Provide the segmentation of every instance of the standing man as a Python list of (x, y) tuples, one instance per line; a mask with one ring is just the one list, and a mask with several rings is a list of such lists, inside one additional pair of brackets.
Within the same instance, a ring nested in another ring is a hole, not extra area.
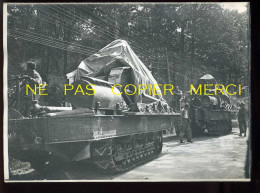
[(189, 112), (189, 106), (190, 108), (189, 104), (185, 104), (185, 105), (184, 109), (181, 110), (182, 120), (182, 124), (180, 134), (179, 133), (180, 139), (180, 143), (184, 143), (183, 138), (186, 133), (187, 142), (193, 143), (192, 142), (192, 133), (190, 125)]
[(240, 135), (238, 136), (242, 136), (243, 132), (244, 134), (244, 138), (246, 135), (247, 125), (246, 121), (247, 117), (247, 111), (245, 107), (245, 104), (242, 102), (241, 101), (240, 108), (240, 109), (238, 113), (238, 119), (239, 125)]
[(193, 99), (191, 100), (190, 104), (190, 108), (189, 110), (190, 114), (189, 118), (191, 121), (191, 126), (193, 131), (196, 131), (194, 130), (198, 131), (200, 130), (199, 127), (197, 119), (198, 109), (200, 108), (201, 104), (201, 100), (200, 100), (198, 95), (195, 95)]
[(195, 108), (199, 108), (201, 105), (201, 100), (200, 100), (198, 95), (195, 95), (193, 99), (192, 99), (190, 103), (191, 107)]
[(174, 108), (176, 112), (179, 112), (181, 108), (181, 102), (182, 94), (183, 94), (181, 90), (180, 91), (178, 86), (176, 86), (176, 91), (174, 97)]
[[(26, 72), (27, 78), (28, 76), (27, 83), (28, 83), (30, 87), (34, 89), (36, 84), (37, 89), (40, 83), (41, 85), (42, 83), (42, 79), (39, 73), (35, 70), (36, 68), (36, 64), (32, 62), (28, 62), (27, 64), (27, 68)], [(32, 92), (31, 91), (28, 97), (32, 100), (36, 99), (35, 98), (35, 94), (34, 96)]]
[(36, 68), (36, 64), (32, 62), (28, 62), (27, 65), (26, 75), (30, 76), (29, 77), (29, 82), (30, 86), (33, 86), (32, 88), (34, 88), (35, 83), (36, 84), (42, 84), (42, 79), (39, 73), (35, 70)]
[[(27, 68), (25, 73), (27, 78), (24, 84), (28, 83), (30, 87), (34, 89), (36, 84), (37, 89), (40, 83), (41, 85), (42, 83), (42, 79), (39, 73), (35, 70), (36, 68), (36, 64), (32, 62), (28, 62), (27, 64)], [(24, 103), (25, 110), (24, 114), (26, 115), (24, 116), (30, 116), (31, 107), (33, 106), (38, 102), (36, 101), (35, 100), (35, 96), (32, 92), (28, 92), (28, 96), (23, 93), (25, 95), (23, 103)], [(25, 91), (26, 85), (25, 87), (24, 85), (24, 93)]]

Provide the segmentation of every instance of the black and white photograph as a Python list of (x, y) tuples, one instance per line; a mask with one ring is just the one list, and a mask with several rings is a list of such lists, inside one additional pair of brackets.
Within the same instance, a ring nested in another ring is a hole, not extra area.
[(4, 121), (3, 125), (4, 145), (4, 182), (140, 182), (245, 181), (251, 181), (251, 89), (250, 4), (245, 2), (219, 3), (136, 3), (3, 3), (4, 91)]

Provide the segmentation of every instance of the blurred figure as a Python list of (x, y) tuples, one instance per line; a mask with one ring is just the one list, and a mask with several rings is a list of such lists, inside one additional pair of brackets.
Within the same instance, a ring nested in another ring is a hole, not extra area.
[(26, 70), (24, 78), (26, 78), (22, 84), (22, 95), (24, 107), (24, 115), (26, 116), (30, 116), (32, 108), (37, 104), (37, 101), (35, 100), (35, 96), (29, 89), (28, 94), (27, 96), (25, 92), (26, 88), (26, 84), (27, 84), (33, 89), (35, 88), (35, 84), (37, 89), (39, 86), (39, 84), (43, 84), (42, 79), (39, 73), (35, 70), (36, 68), (36, 64), (33, 62), (28, 62), (27, 65), (27, 70)]
[(189, 104), (185, 104), (185, 107), (181, 110), (182, 120), (182, 124), (180, 134), (179, 133), (180, 139), (180, 143), (184, 143), (183, 138), (184, 138), (184, 134), (185, 136), (186, 134), (187, 142), (191, 142), (192, 144), (192, 133), (190, 125), (189, 110), (190, 107)]
[(240, 104), (240, 108), (238, 114), (238, 119), (239, 125), (240, 135), (238, 136), (242, 136), (243, 132), (245, 137), (246, 136), (247, 124), (246, 120), (247, 118), (247, 111), (245, 107), (245, 105), (242, 101)]
[(192, 130), (195, 129), (193, 130), (197, 130), (199, 129), (198, 120), (197, 122), (197, 117), (198, 109), (202, 108), (201, 107), (201, 101), (198, 95), (195, 95), (191, 101), (190, 104), (190, 108), (189, 110), (190, 114), (189, 114), (190, 116), (189, 117), (191, 121), (191, 126)]
[(39, 73), (35, 70), (36, 68), (36, 64), (32, 62), (28, 62), (27, 65), (26, 75), (29, 77), (29, 83), (32, 88), (34, 88), (34, 85), (37, 84), (42, 84), (42, 79)]
[(182, 94), (183, 94), (181, 90), (180, 90), (178, 86), (176, 86), (176, 90), (174, 94), (174, 101), (173, 99), (174, 103), (173, 107), (175, 111), (175, 112), (179, 112), (181, 108), (181, 104)]
[(201, 100), (200, 100), (198, 95), (195, 95), (193, 99), (191, 100), (190, 105), (191, 107), (195, 108), (199, 108), (201, 105)]

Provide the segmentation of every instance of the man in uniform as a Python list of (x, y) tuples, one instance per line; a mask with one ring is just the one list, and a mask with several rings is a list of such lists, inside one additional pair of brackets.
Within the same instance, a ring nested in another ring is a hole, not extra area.
[(28, 75), (29, 79), (29, 83), (32, 88), (34, 88), (34, 85), (37, 84), (42, 84), (42, 79), (39, 73), (35, 70), (36, 68), (36, 64), (32, 62), (28, 62), (27, 64), (27, 68), (26, 75)]
[(197, 119), (197, 114), (199, 107), (200, 109), (201, 104), (201, 100), (200, 100), (198, 95), (195, 95), (193, 99), (191, 100), (190, 104), (190, 108), (189, 110), (190, 114), (189, 118), (191, 119), (191, 125), (192, 129), (197, 130), (199, 129), (199, 127)]
[(181, 108), (181, 102), (182, 94), (183, 94), (181, 90), (180, 91), (178, 86), (176, 86), (176, 92), (174, 94), (174, 108), (176, 112), (179, 112)]
[(192, 99), (190, 103), (191, 107), (197, 108), (201, 106), (201, 100), (200, 100), (198, 95), (195, 95), (193, 99)]
[(247, 115), (247, 111), (245, 107), (245, 104), (242, 102), (241, 101), (240, 108), (240, 109), (238, 113), (238, 119), (239, 125), (240, 135), (238, 136), (242, 136), (243, 132), (245, 137), (246, 135), (247, 125), (246, 121)]
[(189, 106), (190, 108), (189, 104), (185, 104), (185, 107), (181, 110), (182, 120), (182, 124), (180, 134), (179, 133), (180, 139), (180, 143), (184, 143), (183, 138), (186, 133), (187, 142), (193, 143), (192, 142), (192, 132), (190, 127), (189, 110)]
[[(26, 83), (33, 89), (35, 88), (35, 84), (37, 89), (40, 83), (41, 85), (42, 83), (42, 79), (39, 73), (35, 70), (36, 68), (36, 64), (32, 62), (28, 62), (27, 65), (27, 69), (25, 73), (26, 75), (23, 77), (27, 78), (23, 84), (25, 84), (23, 91), (24, 89), (24, 93), (26, 88)], [(36, 101), (35, 100), (35, 96), (28, 88), (28, 96), (24, 97), (24, 101), (25, 112), (25, 116), (30, 116), (30, 108), (36, 104), (38, 102)]]

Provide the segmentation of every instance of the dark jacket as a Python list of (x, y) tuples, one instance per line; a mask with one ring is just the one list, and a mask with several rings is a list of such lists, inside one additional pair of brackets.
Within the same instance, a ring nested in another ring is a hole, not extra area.
[(242, 122), (246, 121), (247, 113), (247, 112), (246, 108), (240, 108), (238, 115), (238, 121), (241, 122)]
[(31, 71), (29, 74), (28, 72), (28, 76), (30, 76), (31, 77), (30, 86), (33, 86), (35, 84), (42, 84), (42, 79), (39, 73), (35, 70)]

